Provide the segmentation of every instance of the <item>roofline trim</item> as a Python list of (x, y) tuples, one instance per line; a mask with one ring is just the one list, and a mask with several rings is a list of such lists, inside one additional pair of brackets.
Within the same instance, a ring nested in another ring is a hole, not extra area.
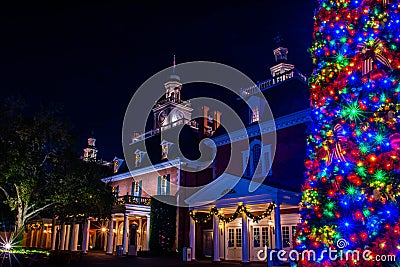
[(165, 162), (160, 163), (153, 166), (152, 165), (142, 168), (134, 170), (120, 174), (108, 177), (102, 178), (101, 181), (106, 183), (119, 181), (122, 180), (129, 178), (156, 171), (167, 169), (172, 167), (176, 167), (180, 166), (181, 160), (182, 159), (178, 158), (173, 160)]
[[(219, 147), (227, 144), (244, 140), (248, 138), (261, 135), (282, 129), (290, 127), (296, 125), (311, 121), (311, 110), (312, 109), (308, 108), (279, 118), (274, 120), (270, 120), (265, 122), (260, 123), (259, 125), (255, 125), (248, 127), (244, 130), (238, 130), (231, 133), (230, 135), (226, 134), (213, 138), (210, 140), (205, 140), (205, 145), (211, 145), (212, 140), (218, 148)], [(231, 136), (232, 140), (228, 137)]]

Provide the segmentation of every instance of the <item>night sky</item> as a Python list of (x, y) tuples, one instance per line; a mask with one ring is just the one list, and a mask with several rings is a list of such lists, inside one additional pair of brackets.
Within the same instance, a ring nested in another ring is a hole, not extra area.
[(0, 98), (15, 95), (22, 96), (32, 107), (51, 103), (63, 106), (64, 112), (74, 124), (79, 140), (79, 145), (83, 148), (90, 133), (94, 130), (100, 157), (106, 160), (122, 155), (121, 140), (121, 129), (125, 110), (136, 88), (158, 71), (171, 66), (175, 53), (177, 63), (201, 60), (220, 62), (239, 69), (255, 81), (261, 81), (270, 77), (267, 69), (275, 63), (272, 51), (275, 47), (273, 38), (279, 32), (284, 40), (283, 44), (289, 49), (289, 61), (308, 76), (313, 68), (307, 49), (311, 43), (313, 16), (316, 1), (308, 0), (219, 1), (164, 1), (160, 3), (139, 3), (139, 1), (99, 3), (57, 3), (49, 4), (39, 3), (0, 4)]

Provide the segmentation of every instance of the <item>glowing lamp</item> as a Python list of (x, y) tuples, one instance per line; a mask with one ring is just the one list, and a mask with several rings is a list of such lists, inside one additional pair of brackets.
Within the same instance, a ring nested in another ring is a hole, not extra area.
[(7, 250), (11, 250), (12, 246), (11, 243), (7, 243), (5, 244), (4, 245), (4, 249)]

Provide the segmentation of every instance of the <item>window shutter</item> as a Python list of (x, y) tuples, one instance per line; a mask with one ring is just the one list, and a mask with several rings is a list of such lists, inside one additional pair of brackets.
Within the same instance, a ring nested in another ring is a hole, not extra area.
[(157, 195), (160, 195), (161, 193), (161, 176), (158, 176), (157, 192)]
[(134, 189), (135, 191), (135, 182), (132, 182), (131, 193), (132, 196), (134, 196), (134, 191), (135, 193)]
[(139, 181), (139, 197), (143, 196), (142, 195), (142, 181), (143, 180)]
[(170, 195), (170, 174), (167, 174), (167, 182), (166, 195)]

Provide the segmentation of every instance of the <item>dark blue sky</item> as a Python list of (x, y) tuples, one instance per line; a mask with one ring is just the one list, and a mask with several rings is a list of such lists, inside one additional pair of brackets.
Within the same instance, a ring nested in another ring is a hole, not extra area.
[(174, 53), (178, 63), (200, 60), (216, 61), (239, 69), (255, 81), (259, 81), (269, 78), (268, 70), (274, 60), (272, 51), (275, 47), (272, 39), (279, 31), (289, 52), (289, 61), (307, 75), (312, 71), (311, 60), (307, 50), (311, 43), (313, 13), (317, 3), (311, 0), (265, 0), (261, 1), (165, 1), (161, 3), (139, 3), (135, 1), (100, 3), (56, 3), (50, 4), (0, 4), (0, 96), (21, 95), (32, 106), (51, 103), (60, 104), (75, 126), (82, 149), (93, 128), (101, 157), (109, 161), (116, 155), (121, 155), (121, 129), (125, 110), (135, 90), (147, 79), (157, 72), (172, 65)]

